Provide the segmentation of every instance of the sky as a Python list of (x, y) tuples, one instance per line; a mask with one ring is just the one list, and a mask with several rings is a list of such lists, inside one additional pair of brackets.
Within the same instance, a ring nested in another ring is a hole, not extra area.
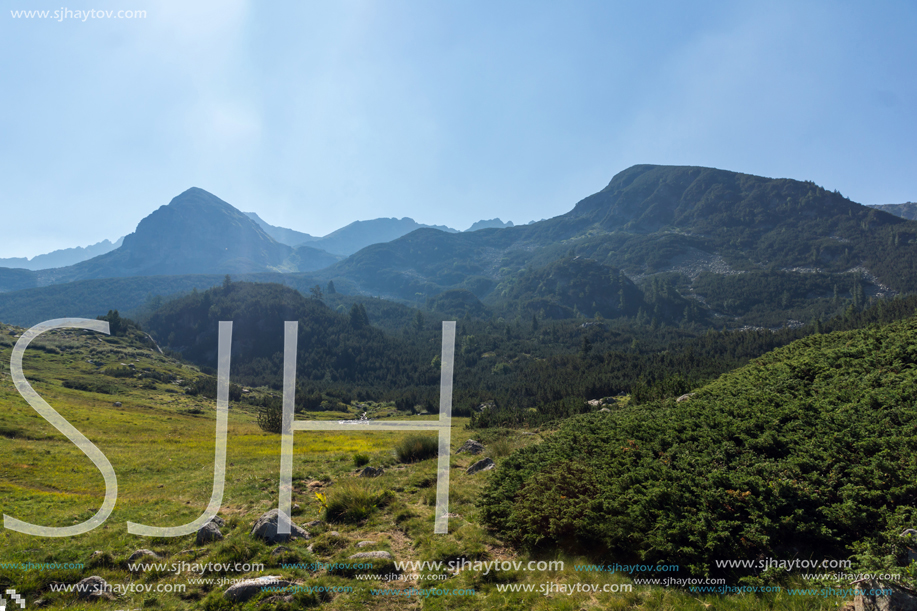
[[(60, 248), (83, 246), (131, 233), (140, 220), (192, 185), (205, 189), (241, 210), (257, 212), (266, 222), (321, 236), (356, 220), (408, 216), (419, 222), (465, 229), (477, 220), (498, 217), (518, 224), (566, 213), (582, 198), (604, 188), (616, 173), (639, 163), (708, 166), (766, 176), (810, 180), (864, 204), (917, 201), (917, 36), (917, 4), (910, 2), (564, 2), (474, 0), (293, 2), (118, 0), (64, 6), (40, 0), (5, 0), (0, 27), (0, 206), (4, 227), (0, 257), (30, 257)], [(51, 10), (50, 18), (26, 18), (17, 12)], [(76, 11), (113, 11), (112, 19), (97, 12), (84, 20)]]

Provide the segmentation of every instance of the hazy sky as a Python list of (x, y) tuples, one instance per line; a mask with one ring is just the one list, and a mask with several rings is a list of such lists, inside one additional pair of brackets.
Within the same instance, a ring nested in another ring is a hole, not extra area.
[(32, 256), (58, 248), (85, 245), (131, 232), (139, 220), (191, 185), (206, 189), (243, 211), (254, 211), (271, 223), (321, 236), (354, 220), (395, 216), (464, 229), (477, 219), (498, 217), (521, 223), (565, 213), (580, 199), (603, 188), (614, 174), (636, 163), (710, 166), (768, 176), (811, 180), (861, 203), (897, 203), (917, 199), (917, 5), (913, 2), (560, 2), (438, 1), (295, 2), (98, 0), (66, 7), (75, 10), (146, 11), (146, 19), (14, 19), (11, 10), (60, 10), (62, 5), (40, 0), (7, 0), (0, 22), (0, 206), (4, 226), (0, 257)]

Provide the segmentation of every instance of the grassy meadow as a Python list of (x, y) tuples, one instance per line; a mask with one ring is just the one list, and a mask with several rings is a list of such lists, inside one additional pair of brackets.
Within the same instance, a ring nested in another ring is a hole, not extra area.
[[(110, 459), (118, 478), (118, 503), (105, 524), (87, 534), (69, 538), (40, 538), (0, 529), (0, 589), (13, 588), (27, 597), (28, 608), (107, 609), (282, 609), (286, 608), (359, 609), (698, 609), (834, 609), (844, 598), (774, 594), (695, 594), (679, 589), (636, 585), (619, 573), (577, 571), (574, 566), (611, 560), (564, 555), (541, 556), (516, 551), (480, 526), (477, 500), (492, 471), (468, 476), (463, 470), (481, 457), (454, 453), (472, 436), (498, 464), (516, 449), (542, 441), (551, 430), (467, 430), (464, 418), (453, 421), (449, 534), (433, 535), (436, 482), (436, 457), (401, 464), (394, 450), (406, 433), (296, 432), (294, 449), (294, 523), (326, 520), (323, 501), (354, 510), (359, 519), (306, 527), (312, 539), (292, 541), (282, 550), (249, 536), (253, 521), (278, 503), (280, 436), (259, 429), (256, 408), (239, 401), (230, 405), (225, 495), (219, 515), (226, 521), (223, 540), (197, 546), (194, 535), (153, 539), (127, 534), (126, 521), (159, 526), (179, 525), (197, 518), (207, 505), (212, 486), (215, 420), (214, 401), (183, 391), (202, 372), (135, 340), (65, 329), (41, 336), (26, 353), (24, 371), (38, 393), (84, 434)], [(15, 391), (9, 371), (10, 351), (22, 329), (2, 325), (0, 332), (0, 508), (3, 514), (41, 525), (60, 526), (82, 522), (97, 511), (105, 491), (102, 477), (86, 456), (37, 414)], [(331, 569), (320, 565), (347, 560), (353, 553), (387, 550), (399, 561), (564, 561), (563, 571), (422, 571), (386, 582), (359, 580), (357, 572)], [(229, 579), (277, 574), (304, 586), (347, 588), (351, 591), (296, 593), (290, 601), (265, 593), (235, 606), (222, 597)], [(165, 570), (129, 571), (126, 560), (136, 549), (152, 549), (164, 563), (263, 563), (262, 571), (220, 571), (203, 575)], [(80, 601), (74, 593), (52, 591), (57, 584), (70, 584), (95, 574), (111, 583), (150, 586), (154, 592), (125, 594), (112, 600)], [(409, 418), (391, 405), (340, 405), (340, 411), (303, 414), (298, 418), (353, 418), (366, 410), (371, 418)], [(544, 584), (633, 586), (630, 592), (539, 592)], [(368, 457), (368, 465), (386, 469), (380, 478), (356, 478), (355, 454)], [(7, 563), (83, 563), (83, 569), (23, 570)], [(412, 589), (475, 590), (473, 595), (398, 594)], [(534, 585), (534, 592), (503, 592), (501, 587)], [(255, 388), (247, 394), (279, 392)]]

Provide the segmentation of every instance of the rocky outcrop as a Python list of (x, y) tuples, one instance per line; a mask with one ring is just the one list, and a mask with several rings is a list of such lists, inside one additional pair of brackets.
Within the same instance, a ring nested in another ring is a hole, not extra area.
[(279, 576), (269, 576), (243, 580), (233, 584), (224, 592), (223, 597), (228, 600), (235, 603), (246, 601), (261, 593), (265, 587), (276, 588), (280, 588), (294, 585), (293, 582), (285, 580)]
[[(858, 593), (854, 600), (854, 611), (917, 611), (917, 592), (894, 585), (875, 581), (865, 580), (854, 583)], [(878, 591), (891, 592), (887, 594), (873, 594)]]
[(160, 556), (148, 549), (138, 549), (129, 556), (127, 560), (129, 564), (140, 562), (145, 562), (160, 559)]
[(196, 537), (196, 543), (199, 545), (203, 545), (210, 542), (222, 540), (223, 536), (217, 523), (213, 521), (210, 521), (198, 530)]
[(77, 593), (78, 598), (85, 600), (97, 600), (101, 599), (112, 600), (114, 597), (111, 591), (111, 587), (104, 579), (97, 575), (93, 575), (78, 582), (73, 588)]
[(468, 453), (474, 455), (482, 453), (485, 449), (484, 445), (477, 441), (472, 439), (469, 439), (458, 449), (457, 454)]
[(496, 465), (491, 458), (485, 458), (481, 460), (476, 462), (467, 469), (466, 473), (470, 475), (480, 472), (495, 469)]
[(297, 525), (291, 522), (291, 531), (289, 535), (278, 533), (279, 510), (275, 508), (265, 513), (255, 521), (251, 530), (251, 535), (259, 538), (271, 543), (285, 543), (293, 539), (310, 539), (309, 533)]

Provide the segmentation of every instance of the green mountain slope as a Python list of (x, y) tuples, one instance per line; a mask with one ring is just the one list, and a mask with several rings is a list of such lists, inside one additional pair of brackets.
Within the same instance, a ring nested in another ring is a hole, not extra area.
[(499, 295), (499, 300), (509, 312), (525, 314), (527, 318), (536, 313), (540, 318), (557, 319), (573, 318), (582, 315), (590, 318), (597, 314), (605, 318), (614, 318), (624, 316), (636, 316), (646, 305), (642, 291), (620, 271), (580, 257), (558, 260), (542, 268), (530, 269), (511, 277), (496, 287), (495, 293)]
[(531, 546), (582, 544), (604, 552), (618, 561), (678, 563), (696, 575), (715, 573), (715, 559), (767, 557), (842, 558), (858, 543), (917, 520), (917, 319), (854, 331), (810, 336), (768, 354), (698, 390), (685, 401), (670, 400), (573, 418), (545, 443), (516, 453), (502, 464), (480, 502), (485, 522), (516, 542)]
[[(569, 214), (525, 226), (446, 235), (418, 231), (386, 244), (376, 244), (321, 272), (323, 276), (350, 279), (360, 291), (419, 302), (448, 289), (467, 288), (484, 299), (498, 283), (511, 283), (525, 269), (534, 270), (571, 255), (587, 257), (639, 280), (658, 274), (674, 274), (670, 281), (682, 297), (700, 297), (701, 305), (722, 316), (724, 308), (714, 304), (706, 305), (693, 284), (703, 272), (718, 274), (760, 273), (758, 280), (782, 296), (788, 277), (806, 284), (809, 273), (818, 274), (820, 286), (838, 284), (842, 296), (850, 296), (851, 279), (837, 275), (855, 271), (863, 279), (867, 296), (917, 290), (917, 224), (853, 202), (809, 182), (758, 177), (705, 167), (635, 166), (616, 175), (604, 190), (579, 202)], [(828, 308), (804, 298), (793, 307), (811, 317), (824, 314)], [(811, 299), (823, 299), (824, 291), (819, 288)], [(786, 310), (786, 305), (769, 304), (774, 311)]]
[(220, 321), (234, 321), (232, 375), (242, 383), (279, 385), (282, 379), (282, 362), (285, 321), (299, 321), (297, 378), (302, 382), (336, 382), (359, 385), (383, 387), (388, 390), (418, 385), (432, 385), (438, 381), (438, 373), (428, 362), (424, 363), (403, 343), (389, 337), (369, 324), (365, 310), (355, 303), (347, 315), (336, 312), (319, 300), (306, 298), (296, 290), (277, 284), (233, 282), (206, 291), (185, 296), (163, 306), (144, 321), (144, 326), (161, 345), (182, 353), (188, 360), (212, 368), (216, 368), (217, 335)]
[[(0, 321), (27, 327), (50, 319), (74, 317), (93, 318), (112, 309), (131, 315), (141, 312), (151, 312), (161, 306), (163, 302), (195, 290), (204, 290), (222, 284), (225, 275), (182, 275), (95, 279), (78, 281), (0, 294)], [(262, 273), (233, 275), (234, 279), (252, 282), (271, 282), (285, 284), (307, 294), (310, 287), (315, 285), (315, 280), (307, 274)]]

